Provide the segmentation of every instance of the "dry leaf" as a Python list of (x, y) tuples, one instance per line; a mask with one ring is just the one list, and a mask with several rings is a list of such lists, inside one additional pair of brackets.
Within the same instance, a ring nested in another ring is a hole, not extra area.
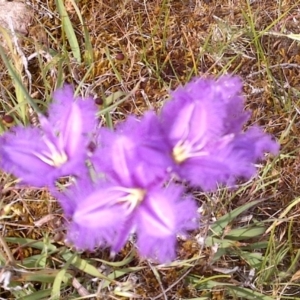
[(295, 273), (294, 273), (291, 279), (291, 282), (294, 282), (299, 280), (300, 278), (300, 270), (299, 270)]

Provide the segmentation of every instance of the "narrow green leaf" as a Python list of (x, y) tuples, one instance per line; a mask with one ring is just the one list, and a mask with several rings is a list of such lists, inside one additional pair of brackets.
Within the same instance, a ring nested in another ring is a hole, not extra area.
[(213, 263), (218, 261), (220, 258), (228, 253), (227, 248), (220, 248), (222, 247), (218, 248), (216, 252), (213, 256), (212, 261)]
[(85, 46), (85, 51), (84, 55), (85, 63), (88, 65), (92, 65), (94, 62), (94, 52), (92, 44), (90, 39), (90, 35), (88, 31), (87, 27), (84, 23), (83, 25), (84, 32)]
[(65, 270), (64, 268), (60, 270), (55, 278), (54, 282), (53, 283), (51, 294), (51, 299), (55, 300), (56, 298), (57, 300), (61, 299), (60, 296), (60, 292), (62, 288), (62, 284), (66, 279), (66, 268)]
[(264, 226), (257, 226), (253, 225), (255, 226), (242, 228), (237, 228), (230, 231), (226, 234), (225, 239), (233, 240), (238, 241), (253, 238), (259, 236), (260, 236), (265, 233), (266, 229)]
[(121, 91), (119, 91), (112, 93), (112, 94), (105, 98), (105, 105), (108, 106), (118, 99), (122, 97), (127, 95), (127, 94)]
[[(124, 95), (125, 97), (109, 106), (110, 107), (106, 107), (97, 113), (98, 116), (104, 115), (104, 114), (109, 112), (116, 108), (118, 106), (122, 103), (129, 99), (129, 98), (135, 94), (139, 87), (142, 80), (140, 80), (135, 86), (130, 93)], [(118, 94), (118, 97), (121, 97), (121, 94)], [(117, 91), (116, 93), (118, 93)]]
[[(22, 276), (22, 280), (27, 282), (31, 282), (31, 281), (35, 282), (48, 283), (53, 283), (55, 279), (59, 274), (60, 270), (48, 269), (41, 269), (43, 270), (39, 270), (32, 272), (25, 272), (20, 273)], [(64, 278), (64, 282), (65, 281), (71, 276), (67, 274), (68, 275)]]
[(198, 279), (199, 280), (195, 279), (193, 281), (194, 286), (195, 284), (195, 288), (203, 290), (210, 290), (216, 287), (226, 286), (230, 286), (233, 284), (229, 284), (222, 282), (215, 281), (215, 279), (222, 279), (220, 280), (228, 279), (232, 276), (230, 275), (216, 275), (208, 278)]
[(262, 241), (260, 242), (250, 243), (250, 244), (246, 246), (242, 246), (241, 249), (244, 250), (249, 250), (266, 249), (268, 246), (268, 241)]
[(230, 286), (229, 285), (228, 290), (232, 291), (230, 293), (232, 296), (239, 297), (245, 300), (274, 300), (274, 297), (270, 297), (262, 294), (260, 293), (246, 288), (234, 286)]
[(298, 41), (300, 41), (300, 34), (290, 34), (286, 35), (288, 38)]
[(113, 70), (116, 77), (121, 84), (123, 80), (122, 81), (122, 77), (121, 75), (117, 69), (114, 63), (112, 58), (111, 57), (110, 52), (108, 47), (105, 47), (105, 52), (106, 56), (108, 59)]
[(111, 262), (100, 259), (93, 259), (96, 261), (102, 262), (103, 264), (113, 267), (122, 267), (129, 264), (133, 259), (135, 255), (134, 251), (132, 251), (129, 256), (122, 260), (123, 261), (117, 262)]
[(87, 262), (86, 260), (82, 259), (75, 255), (73, 255), (69, 252), (62, 255), (65, 260), (69, 260), (71, 264), (82, 271), (94, 277), (97, 277), (105, 280), (101, 285), (102, 288), (108, 287), (116, 278), (126, 275), (126, 274), (139, 271), (145, 268), (146, 267), (138, 267), (126, 268), (117, 270), (113, 270), (108, 276), (105, 276), (97, 270), (97, 268)]
[(221, 248), (227, 248), (235, 246), (236, 242), (231, 240), (225, 239), (221, 239), (214, 237), (210, 236), (205, 239), (205, 245), (209, 247), (211, 247), (217, 245)]
[(124, 102), (128, 99), (129, 99), (131, 95), (128, 95), (118, 101), (109, 106), (104, 108), (97, 113), (98, 116), (103, 115), (110, 112)]
[(75, 32), (69, 17), (62, 0), (56, 0), (57, 9), (62, 21), (62, 27), (65, 33), (71, 48), (74, 58), (78, 61), (76, 62), (81, 63), (81, 57), (79, 44), (75, 34)]
[(85, 62), (88, 66), (92, 64), (93, 64), (93, 47), (91, 43), (90, 36), (88, 29), (84, 21), (79, 8), (74, 0), (70, 0), (70, 1), (76, 12), (82, 26), (83, 27), (84, 37), (85, 50), (84, 55)]
[(53, 283), (51, 295), (51, 299), (60, 299), (60, 294), (62, 283), (67, 281), (67, 270), (71, 264), (74, 258), (76, 258), (76, 255), (74, 254), (70, 256), (70, 257), (66, 262), (66, 263), (61, 270), (59, 270), (58, 274), (57, 274)]
[(101, 273), (97, 270), (97, 268), (87, 262), (86, 260), (82, 259), (76, 255), (73, 254), (69, 252), (67, 253), (62, 254), (62, 256), (66, 261), (70, 261), (70, 265), (71, 264), (82, 271), (94, 277), (95, 277), (107, 280), (111, 282), (112, 280)]
[(237, 208), (230, 212), (225, 215), (217, 220), (210, 228), (213, 233), (219, 235), (221, 235), (225, 227), (231, 222), (238, 216), (245, 211), (261, 202), (260, 200), (256, 200), (258, 201), (249, 202), (242, 206)]
[(185, 267), (189, 268), (190, 267), (194, 267), (194, 262), (200, 259), (205, 257), (205, 255), (200, 255), (202, 256), (196, 256), (192, 258), (184, 260), (180, 260), (174, 261), (168, 264), (168, 267), (181, 267), (179, 268)]
[(18, 261), (18, 263), (22, 264), (23, 267), (29, 268), (33, 268), (46, 266), (47, 261), (47, 257), (43, 254), (39, 254), (37, 255), (33, 255), (26, 258), (21, 261)]
[(262, 261), (264, 258), (262, 254), (257, 252), (250, 253), (245, 251), (240, 251), (242, 252), (239, 252), (240, 257), (242, 257), (252, 268), (259, 269), (261, 266)]
[(146, 268), (147, 267), (131, 267), (133, 268), (128, 268), (118, 269), (113, 271), (108, 275), (109, 281), (104, 281), (101, 285), (102, 289), (108, 287), (113, 280), (128, 274), (132, 273), (137, 272)]
[(8, 70), (11, 77), (14, 82), (15, 86), (17, 86), (20, 90), (24, 96), (24, 100), (26, 100), (28, 104), (32, 105), (31, 106), (35, 111), (35, 112), (39, 113), (40, 111), (38, 107), (34, 101), (28, 93), (15, 70), (11, 63), (8, 59), (6, 55), (2, 46), (0, 46), (0, 55), (5, 65)]
[(14, 243), (22, 245), (22, 246), (27, 245), (33, 248), (41, 250), (45, 249), (47, 246), (48, 251), (57, 251), (57, 247), (52, 244), (46, 244), (43, 242), (34, 240), (34, 239), (25, 238), (13, 237), (7, 237), (5, 238), (6, 242)]
[(34, 300), (49, 299), (49, 297), (51, 294), (52, 289), (43, 289), (45, 290), (41, 290), (34, 292), (27, 296), (17, 298), (17, 299), (22, 300)]

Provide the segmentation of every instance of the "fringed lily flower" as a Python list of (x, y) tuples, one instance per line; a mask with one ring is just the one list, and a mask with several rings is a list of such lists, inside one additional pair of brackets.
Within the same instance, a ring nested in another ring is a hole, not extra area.
[(241, 95), (242, 82), (236, 77), (225, 76), (217, 81), (209, 79), (198, 79), (189, 83), (184, 87), (178, 88), (172, 95), (173, 99), (165, 104), (161, 114), (161, 118), (166, 138), (170, 144), (173, 161), (173, 170), (181, 179), (189, 181), (193, 186), (199, 186), (205, 191), (214, 189), (220, 184), (232, 185), (240, 177), (248, 179), (255, 174), (254, 162), (262, 158), (265, 151), (277, 153), (278, 145), (267, 135), (257, 128), (251, 128), (243, 133), (242, 129), (251, 114), (243, 111), (243, 99)]
[(110, 246), (113, 253), (118, 252), (128, 240), (131, 234), (136, 233), (137, 237), (137, 247), (141, 256), (161, 262), (168, 262), (175, 258), (176, 240), (177, 234), (186, 234), (188, 230), (197, 229), (197, 208), (193, 199), (187, 197), (182, 199), (182, 191), (180, 187), (171, 185), (166, 188), (150, 186), (151, 187), (140, 186), (136, 183), (129, 187), (109, 183), (95, 185), (86, 180), (80, 181), (63, 195), (55, 194), (64, 209), (65, 214), (70, 220), (67, 237), (79, 249), (85, 249), (94, 250), (97, 246)]
[[(86, 184), (78, 182), (78, 186), (72, 190), (70, 200), (76, 203), (74, 210), (68, 208), (64, 209), (72, 214), (72, 220), (69, 231), (69, 238), (79, 248), (92, 248), (105, 243), (110, 246), (113, 252), (118, 252), (124, 245), (132, 233), (137, 233), (137, 246), (142, 256), (164, 262), (172, 260), (175, 256), (176, 234), (185, 234), (187, 230), (196, 229), (197, 210), (195, 202), (190, 198), (181, 198), (182, 188), (171, 184), (164, 188), (162, 181), (163, 173), (157, 169), (155, 151), (148, 151), (149, 161), (139, 159), (138, 154), (140, 150), (141, 142), (138, 138), (134, 139), (122, 134), (121, 128), (119, 132), (102, 134), (102, 145), (110, 145), (98, 148), (92, 161), (97, 169), (105, 169), (105, 182), (97, 186), (87, 193)], [(62, 198), (61, 202), (63, 207), (72, 202)], [(103, 157), (107, 162), (103, 166)], [(139, 124), (142, 128), (144, 124)]]
[(96, 121), (96, 108), (93, 101), (73, 97), (73, 91), (70, 86), (66, 86), (62, 89), (57, 91), (54, 95), (55, 101), (50, 105), (49, 112), (49, 118), (42, 116), (39, 117), (41, 127), (37, 128), (32, 126), (27, 127), (17, 126), (13, 128), (2, 136), (2, 167), (5, 171), (10, 172), (21, 179), (22, 183), (30, 184), (37, 187), (51, 185), (61, 176), (80, 174), (85, 167), (85, 160), (87, 153), (86, 147), (89, 141), (89, 134), (95, 129)]
[(99, 181), (96, 186), (88, 177), (80, 179), (70, 188), (63, 193), (58, 193), (56, 190), (52, 191), (53, 195), (57, 198), (63, 209), (65, 217), (70, 219), (70, 223), (68, 227), (67, 239), (75, 245), (80, 250), (86, 249), (93, 250), (97, 247), (102, 246), (111, 246), (116, 241), (116, 237), (123, 228), (125, 223), (125, 208), (117, 201), (125, 196), (123, 191), (114, 190), (110, 185)]
[[(169, 146), (164, 136), (160, 122), (157, 116), (153, 111), (148, 112), (140, 119), (130, 116), (122, 123), (117, 126), (115, 132), (102, 127), (99, 131), (98, 151), (97, 149), (92, 158), (95, 168), (97, 172), (103, 172), (109, 176), (111, 180), (119, 181), (120, 173), (115, 170), (123, 169), (122, 177), (122, 181), (126, 181), (126, 177), (131, 178), (132, 174), (128, 173), (125, 178), (125, 173), (134, 170), (135, 176), (142, 182), (145, 180), (152, 183), (165, 182), (168, 178), (168, 167), (170, 167), (172, 160), (169, 154), (170, 150)], [(128, 169), (123, 164), (125, 162), (130, 165)], [(116, 146), (118, 143), (122, 143), (121, 147)]]

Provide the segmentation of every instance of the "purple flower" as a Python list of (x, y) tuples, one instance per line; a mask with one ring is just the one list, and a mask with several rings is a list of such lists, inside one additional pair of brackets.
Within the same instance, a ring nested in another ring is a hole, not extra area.
[(23, 183), (31, 184), (38, 187), (46, 185), (53, 185), (56, 179), (63, 176), (80, 174), (85, 168), (85, 161), (87, 153), (86, 147), (89, 141), (89, 135), (96, 126), (96, 107), (91, 99), (73, 98), (73, 89), (69, 86), (65, 86), (64, 88), (55, 92), (54, 97), (55, 101), (50, 105), (49, 112), (49, 118), (42, 116), (39, 117), (41, 127), (37, 128), (32, 126), (27, 127), (17, 126), (12, 129), (1, 137), (1, 143), (2, 167), (5, 171), (10, 172), (21, 179)]
[[(97, 246), (106, 244), (111, 247), (113, 252), (118, 252), (124, 245), (132, 233), (137, 233), (137, 246), (142, 256), (155, 259), (161, 262), (169, 261), (175, 257), (176, 234), (184, 234), (187, 230), (196, 229), (197, 210), (195, 202), (190, 198), (181, 199), (182, 188), (170, 184), (166, 187), (163, 186), (159, 174), (154, 163), (153, 171), (157, 176), (153, 175), (151, 165), (146, 165), (145, 161), (140, 160), (132, 155), (141, 144), (138, 139), (134, 140), (121, 134), (112, 132), (109, 136), (109, 148), (99, 148), (98, 157), (105, 157), (109, 166), (105, 181), (90, 188), (85, 188), (89, 185), (85, 182), (78, 182), (78, 186), (73, 188), (67, 198), (58, 198), (68, 215), (73, 218), (69, 228), (69, 238), (77, 247), (92, 249)], [(149, 150), (151, 157), (155, 162), (154, 154)]]
[[(168, 178), (168, 168), (172, 164), (172, 160), (169, 154), (170, 150), (169, 146), (166, 142), (160, 122), (157, 116), (153, 111), (148, 112), (140, 119), (130, 116), (122, 123), (118, 125), (115, 131), (104, 128), (99, 129), (99, 135), (98, 148), (91, 159), (97, 172), (102, 172), (109, 176), (110, 180), (114, 180), (118, 182), (122, 181), (125, 185), (130, 183), (132, 176), (143, 185), (143, 181), (154, 183), (163, 182)], [(123, 169), (122, 174), (118, 171)]]
[(182, 189), (176, 186), (171, 185), (163, 189), (162, 188), (152, 189), (146, 195), (144, 201), (136, 211), (136, 212), (132, 219), (132, 223), (137, 227), (136, 232), (138, 237), (137, 240), (137, 246), (141, 255), (145, 257), (156, 258), (161, 262), (170, 261), (175, 258), (176, 234), (185, 234), (189, 230), (193, 230), (198, 227), (196, 222), (197, 218), (197, 206), (191, 197), (182, 198)]
[(124, 197), (124, 192), (120, 191), (114, 191), (108, 184), (104, 185), (103, 182), (98, 183), (96, 187), (88, 177), (81, 179), (71, 188), (64, 193), (59, 193), (53, 189), (52, 194), (57, 198), (63, 209), (65, 216), (70, 219), (70, 223), (68, 227), (68, 232), (67, 236), (69, 241), (73, 242), (78, 249), (85, 249), (94, 250), (95, 247), (102, 246), (110, 246), (115, 242), (118, 234), (124, 226), (125, 222), (125, 207), (124, 207), (118, 203), (118, 199)]
[(171, 152), (173, 159), (173, 170), (181, 179), (189, 181), (192, 185), (199, 186), (205, 191), (215, 189), (218, 184), (232, 185), (240, 177), (248, 179), (255, 174), (254, 162), (263, 157), (264, 150), (277, 154), (278, 146), (272, 139), (257, 128), (252, 128), (245, 132), (241, 130), (251, 114), (243, 111), (243, 99), (241, 95), (242, 82), (236, 77), (225, 76), (216, 81), (211, 79), (197, 79), (178, 89), (172, 94), (172, 100), (166, 103), (162, 110), (161, 119), (165, 135), (171, 148)]

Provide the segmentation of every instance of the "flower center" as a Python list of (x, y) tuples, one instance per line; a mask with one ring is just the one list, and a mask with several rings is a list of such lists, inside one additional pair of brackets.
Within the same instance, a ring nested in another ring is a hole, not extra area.
[(146, 195), (146, 190), (138, 188), (118, 188), (118, 190), (121, 190), (127, 194), (126, 196), (122, 197), (117, 201), (120, 203), (124, 203), (128, 205), (128, 213), (130, 214), (144, 199)]
[(144, 198), (146, 193), (145, 190), (136, 188), (137, 189), (131, 189), (131, 193), (127, 196), (127, 201), (131, 202), (132, 203), (138, 203), (142, 202), (142, 201)]
[(204, 150), (205, 145), (205, 141), (189, 140), (185, 139), (187, 140), (182, 140), (178, 141), (176, 145), (174, 147), (172, 152), (172, 156), (176, 163), (180, 164), (190, 158), (203, 156), (208, 155), (208, 151)]
[(68, 161), (68, 157), (64, 150), (62, 149), (58, 149), (58, 147), (52, 143), (52, 142), (47, 139), (45, 139), (45, 144), (47, 145), (48, 149), (48, 151), (45, 151), (40, 154), (41, 153), (35, 153), (36, 156), (44, 162), (50, 166), (59, 168), (60, 167)]
[(175, 162), (179, 164), (183, 162), (188, 158), (189, 158), (189, 153), (187, 148), (184, 142), (180, 142), (174, 147), (172, 152), (172, 156), (175, 161)]
[(65, 152), (64, 151), (60, 152), (52, 153), (52, 159), (51, 157), (52, 165), (55, 167), (60, 167), (68, 161), (68, 158)]
[(212, 150), (216, 149), (222, 149), (228, 145), (234, 138), (235, 134), (231, 133), (219, 138), (218, 140), (213, 143), (213, 145), (208, 146), (208, 145), (205, 139), (199, 139), (189, 140), (187, 139), (183, 140), (179, 140), (172, 150), (172, 156), (175, 162), (179, 164), (190, 158), (201, 157), (209, 155)]

